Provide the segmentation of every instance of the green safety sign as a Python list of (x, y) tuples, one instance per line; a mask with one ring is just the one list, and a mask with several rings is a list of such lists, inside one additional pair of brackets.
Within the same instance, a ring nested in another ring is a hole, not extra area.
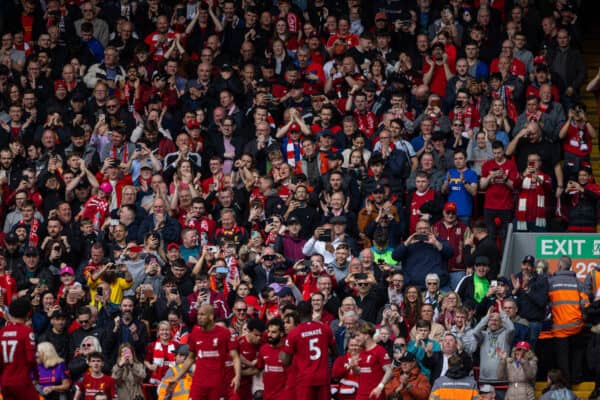
[(564, 255), (577, 259), (592, 258), (598, 258), (600, 255), (600, 235), (588, 236), (543, 235), (536, 238), (536, 258), (559, 258)]

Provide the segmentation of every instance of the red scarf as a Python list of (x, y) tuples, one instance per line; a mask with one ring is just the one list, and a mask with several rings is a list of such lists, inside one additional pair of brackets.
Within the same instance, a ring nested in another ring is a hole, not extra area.
[[(303, 153), (301, 145), (299, 141), (294, 142), (289, 134), (288, 134), (286, 146), (286, 161), (289, 166), (293, 167), (297, 167), (297, 163), (299, 165)], [(298, 154), (300, 158), (296, 159), (296, 149), (298, 149)]]
[[(39, 239), (38, 231), (40, 227), (40, 222), (35, 218), (34, 218), (29, 228), (28, 243), (27, 247), (38, 247)], [(25, 221), (21, 220), (18, 225), (19, 226), (26, 226), (28, 225)]]
[(507, 111), (507, 115), (510, 120), (515, 121), (518, 115), (517, 114), (516, 107), (512, 99), (512, 90), (507, 86), (503, 85), (496, 91), (492, 91), (491, 94), (494, 99), (501, 99), (503, 102)]
[[(542, 228), (546, 227), (546, 194), (544, 190), (544, 184), (539, 182), (539, 180), (532, 180), (530, 175), (526, 175), (523, 179), (521, 192), (519, 190), (516, 215), (517, 223), (517, 230), (522, 231), (527, 231), (527, 222), (534, 222), (536, 227)], [(538, 177), (542, 178), (542, 182), (550, 178), (544, 174), (539, 172)]]
[[(126, 144), (124, 144), (123, 156), (121, 162), (121, 163), (126, 164), (128, 160), (128, 148)], [(118, 160), (117, 154), (117, 148), (114, 146), (112, 146), (112, 157), (116, 160)]]
[(159, 339), (152, 346), (151, 350), (152, 352), (152, 363), (157, 366), (157, 370), (153, 371), (150, 377), (150, 383), (154, 384), (158, 384), (169, 368), (171, 366), (175, 365), (175, 343), (171, 341), (166, 345), (163, 345)]
[(101, 199), (96, 196), (92, 196), (85, 204), (82, 213), (82, 218), (90, 218), (95, 230), (99, 231), (104, 223), (106, 216), (107, 218), (110, 202), (106, 199)]

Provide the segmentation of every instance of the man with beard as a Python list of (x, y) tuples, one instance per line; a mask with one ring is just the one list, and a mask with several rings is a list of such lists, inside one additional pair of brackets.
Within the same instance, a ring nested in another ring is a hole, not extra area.
[(19, 165), (15, 165), (13, 152), (9, 148), (5, 148), (0, 150), (0, 185), (8, 185), (10, 191), (15, 190), (21, 180), (21, 169)]
[(279, 357), (285, 334), (284, 322), (279, 318), (272, 318), (267, 325), (267, 343), (262, 345), (258, 354), (256, 366), (259, 370), (263, 370), (263, 381), (264, 385), (263, 400), (273, 400), (281, 398), (290, 398), (291, 394), (286, 386), (287, 378), (287, 372)]
[(214, 219), (210, 218), (207, 212), (206, 201), (203, 197), (196, 197), (192, 199), (192, 204), (190, 210), (181, 214), (178, 220), (182, 228), (188, 228), (195, 229), (198, 235), (199, 245), (204, 246), (212, 239), (216, 228), (216, 223)]
[(308, 204), (309, 200), (309, 190), (305, 184), (298, 184), (293, 194), (293, 198), (289, 203), (288, 207), (284, 215), (287, 219), (294, 218), (298, 220), (301, 224), (300, 237), (307, 237), (316, 228), (320, 221), (320, 217), (316, 209)]
[(122, 301), (119, 308), (120, 316), (115, 318), (107, 323), (106, 332), (107, 332), (102, 343), (103, 349), (108, 350), (105, 354), (110, 365), (114, 365), (118, 357), (117, 350), (120, 343), (130, 343), (133, 347), (138, 359), (143, 359), (146, 348), (148, 344), (147, 333), (146, 327), (142, 321), (134, 316), (134, 310), (135, 298), (131, 296), (125, 296)]

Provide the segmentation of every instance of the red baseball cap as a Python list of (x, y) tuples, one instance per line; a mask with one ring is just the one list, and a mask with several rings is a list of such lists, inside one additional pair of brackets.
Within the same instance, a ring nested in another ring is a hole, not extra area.
[(457, 208), (456, 203), (452, 202), (447, 202), (444, 206), (443, 211), (448, 212), (455, 212), (456, 214)]
[(171, 243), (167, 245), (167, 251), (172, 251), (170, 250), (175, 249), (179, 251), (180, 247), (177, 243)]

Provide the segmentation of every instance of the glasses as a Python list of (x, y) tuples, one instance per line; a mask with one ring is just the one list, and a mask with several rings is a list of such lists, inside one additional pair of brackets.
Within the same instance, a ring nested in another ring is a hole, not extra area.
[(244, 313), (245, 312), (247, 311), (247, 308), (238, 308), (236, 309), (235, 310), (235, 311)]
[(453, 124), (454, 127), (462, 127), (463, 125), (459, 123), (457, 124)]
[(428, 287), (430, 285), (438, 285), (438, 282), (427, 282)]
[(370, 284), (366, 282), (359, 282), (361, 283), (357, 283), (357, 285), (362, 287), (367, 286)]

